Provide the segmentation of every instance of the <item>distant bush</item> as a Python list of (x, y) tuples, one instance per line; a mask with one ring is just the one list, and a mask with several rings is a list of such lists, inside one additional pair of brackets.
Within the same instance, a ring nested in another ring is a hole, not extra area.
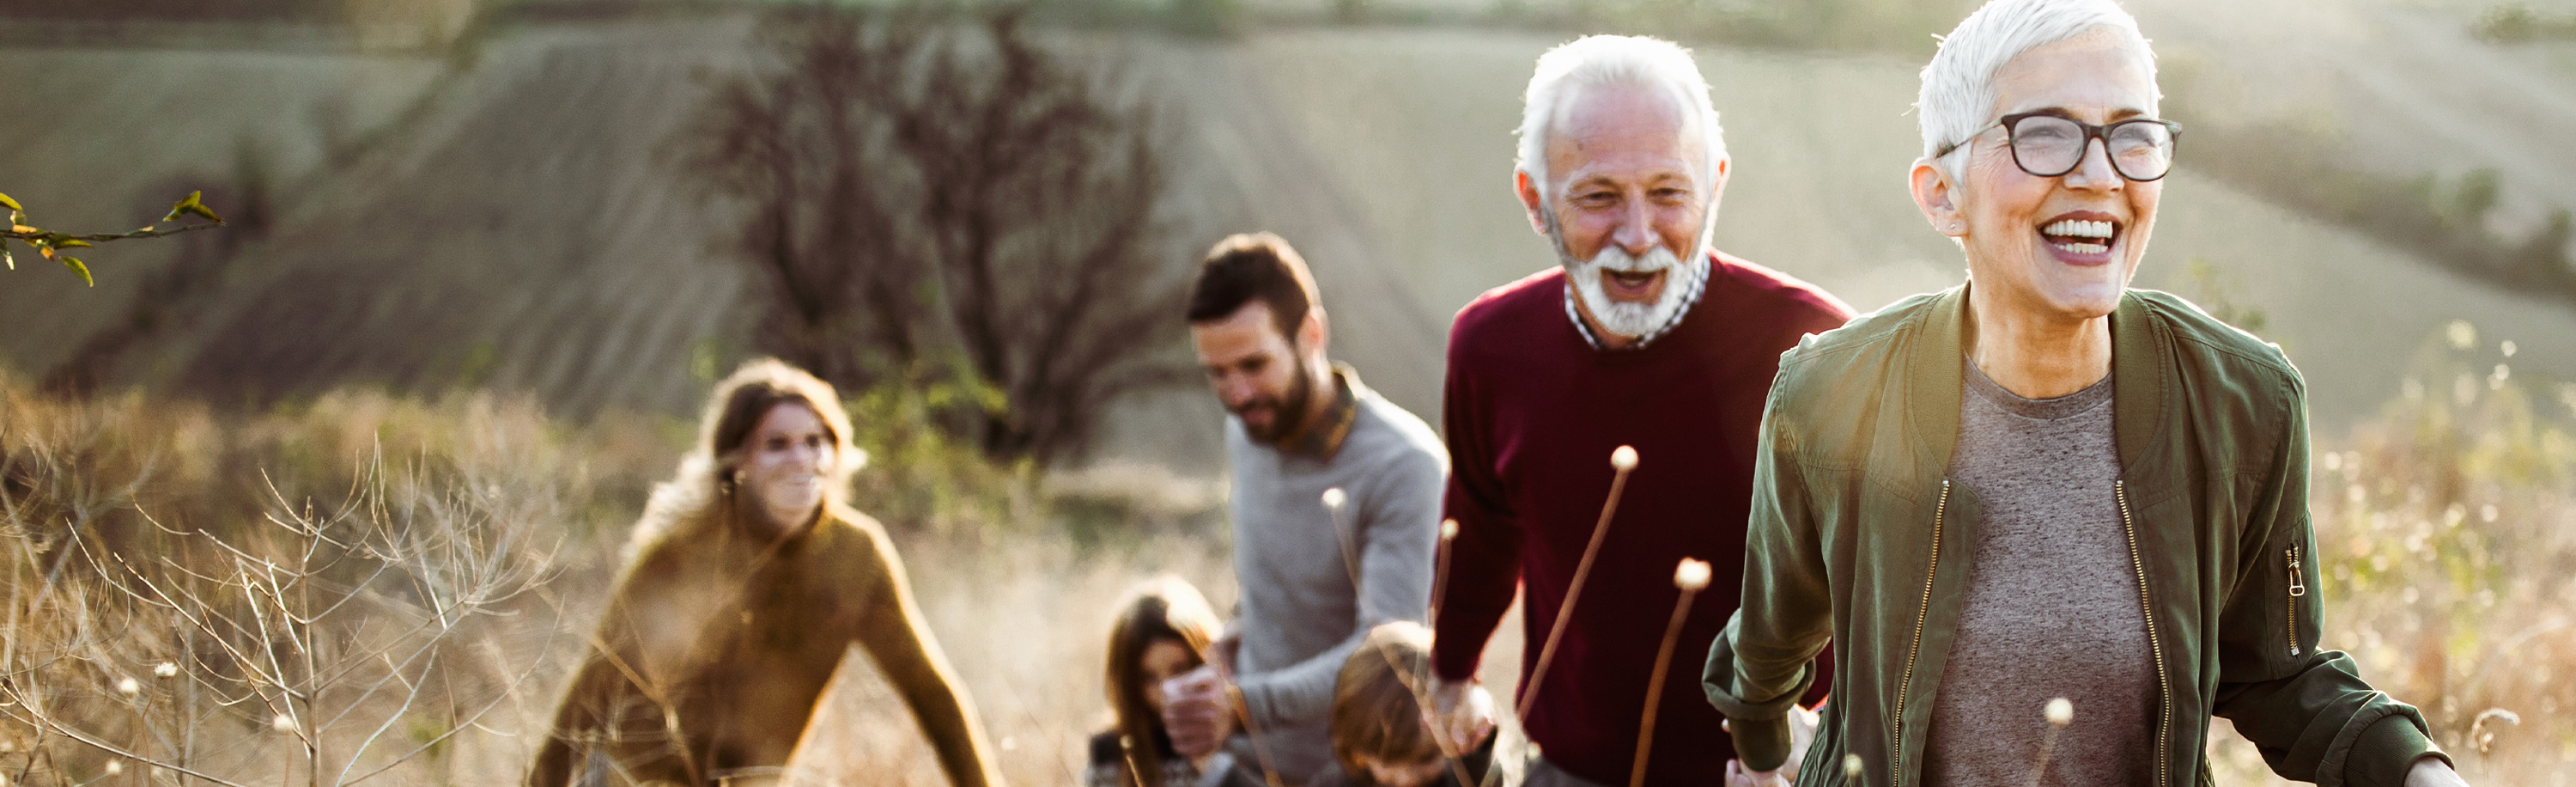
[(2513, 291), (2576, 304), (2576, 264), (2571, 264), (2569, 245), (2576, 237), (2576, 216), (2559, 206), (2540, 227), (2519, 238), (2500, 235), (2490, 228), (2489, 216), (2500, 200), (2499, 173), (2481, 168), (2449, 180), (2430, 174), (2406, 177), (2368, 169), (2338, 130), (2311, 117), (2236, 118), (2212, 111), (2204, 73), (2187, 58), (2174, 58), (2164, 77), (2166, 114), (2184, 125), (2177, 160), (2185, 167), (2295, 211), (2344, 226), (2410, 252), (2471, 279)]
[(1155, 105), (1127, 95), (1123, 78), (1049, 47), (1029, 31), (1023, 5), (961, 10), (927, 3), (871, 10), (803, 6), (772, 11), (760, 22), (757, 68), (719, 81), (674, 142), (687, 153), (687, 170), (736, 213), (735, 251), (716, 260), (750, 274), (755, 346), (853, 392), (889, 385), (938, 386), (951, 394), (924, 401), (944, 429), (1003, 464), (1029, 457), (1042, 465), (1077, 458), (1088, 448), (1109, 404), (1120, 396), (1195, 379), (1167, 337), (1179, 336), (1185, 282), (1171, 272), (1159, 214), (1169, 177)]
[(2502, 44), (2576, 40), (2576, 13), (2550, 14), (2538, 11), (2518, 2), (2492, 7), (2469, 26), (2472, 36), (2487, 43)]

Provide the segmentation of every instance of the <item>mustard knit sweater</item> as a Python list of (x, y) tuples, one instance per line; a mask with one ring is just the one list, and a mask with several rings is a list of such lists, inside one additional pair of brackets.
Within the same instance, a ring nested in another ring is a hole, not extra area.
[(853, 643), (865, 650), (912, 710), (956, 787), (999, 787), (975, 713), (918, 612), (898, 557), (878, 522), (847, 507), (831, 503), (812, 526), (779, 536), (756, 533), (740, 524), (751, 518), (726, 502), (679, 499), (666, 484), (638, 527), (633, 559), (629, 562), (528, 776), (530, 787), (552, 787), (577, 782), (592, 768), (604, 765), (611, 782), (705, 784), (730, 775), (756, 775), (785, 766), (838, 662)]

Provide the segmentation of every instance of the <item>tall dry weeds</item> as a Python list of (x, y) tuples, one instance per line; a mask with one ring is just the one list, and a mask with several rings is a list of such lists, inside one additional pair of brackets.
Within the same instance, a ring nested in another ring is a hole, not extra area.
[(641, 489), (635, 468), (665, 462), (651, 437), (601, 435), (578, 441), (529, 404), (473, 395), (426, 403), (355, 391), (264, 414), (228, 417), (194, 405), (129, 395), (66, 402), (0, 378), (0, 584), (6, 592), (0, 664), (0, 775), (17, 784), (82, 783), (119, 775), (137, 783), (421, 783), (461, 778), (455, 752), (497, 742), (485, 730), (539, 693), (560, 616), (549, 582), (592, 543), (608, 517), (590, 503), (602, 489)]
[[(0, 778), (7, 784), (504, 784), (517, 782), (610, 584), (621, 543), (654, 482), (669, 474), (691, 433), (685, 421), (643, 415), (564, 424), (525, 400), (468, 393), (428, 401), (350, 390), (260, 413), (232, 413), (134, 394), (63, 400), (0, 376), (0, 635)], [(1019, 785), (1077, 782), (1088, 735), (1107, 724), (1096, 673), (1115, 597), (1138, 576), (1177, 572), (1231, 604), (1223, 544), (1206, 529), (1222, 499), (1203, 483), (1123, 467), (1038, 482), (1023, 468), (974, 463), (969, 449), (904, 438), (862, 398), (863, 438), (879, 459), (856, 485), (861, 507), (888, 511), (930, 623), (982, 709), (1005, 773)], [(848, 657), (796, 763), (798, 782), (945, 784), (908, 711), (863, 657)], [(1062, 528), (1068, 509), (1098, 529), (1126, 522), (1160, 534), (1119, 539)], [(943, 473), (950, 482), (927, 493), (903, 485)]]
[[(2460, 321), (2426, 342), (2410, 361), (2415, 372), (2378, 418), (2342, 436), (2317, 434), (2311, 493), (2325, 614), (2322, 647), (2351, 652), (2374, 685), (2423, 709), (2436, 737), (2474, 784), (2576, 785), (2576, 686), (2562, 677), (2576, 669), (2576, 383), (2516, 375), (2513, 343), (2482, 336), (2472, 324)], [(2242, 739), (2220, 732), (2212, 736), (2213, 759), (2224, 783), (2278, 783)], [(2522, 723), (2505, 725), (2490, 709), (2516, 714)]]

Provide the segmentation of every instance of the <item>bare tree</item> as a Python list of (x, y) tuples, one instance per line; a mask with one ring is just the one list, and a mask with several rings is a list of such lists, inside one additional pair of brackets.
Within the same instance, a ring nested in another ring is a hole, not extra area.
[(1152, 108), (1117, 94), (1119, 83), (1039, 44), (1026, 30), (1024, 6), (963, 12), (919, 7), (871, 10), (818, 7), (777, 12), (760, 27), (769, 63), (719, 85), (686, 138), (692, 168), (744, 210), (739, 258), (759, 273), (757, 345), (852, 391), (891, 384), (945, 392), (940, 423), (993, 457), (1054, 461), (1080, 451), (1109, 403), (1122, 394), (1185, 379), (1186, 370), (1152, 350), (1180, 326), (1181, 289), (1162, 262), (1155, 214), (1166, 183)]

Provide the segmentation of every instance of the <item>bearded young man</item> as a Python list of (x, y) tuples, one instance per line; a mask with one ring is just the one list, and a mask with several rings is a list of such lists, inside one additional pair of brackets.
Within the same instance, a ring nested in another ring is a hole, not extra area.
[[(1393, 621), (1422, 621), (1427, 609), (1446, 459), (1437, 436), (1424, 422), (1366, 388), (1352, 369), (1327, 360), (1328, 325), (1306, 264), (1275, 234), (1236, 235), (1217, 244), (1203, 264), (1188, 310), (1192, 337), (1211, 386), (1233, 417), (1226, 429), (1239, 615), (1209, 667), (1174, 679), (1164, 717), (1178, 754), (1197, 758), (1223, 744), (1238, 713), (1253, 739), (1233, 748), (1237, 761), (1256, 763), (1289, 784), (1303, 784), (1335, 765), (1329, 737), (1330, 708), (1340, 666), (1374, 626)], [(1336, 488), (1342, 501), (1338, 519), (1323, 501)]]
[(2221, 323), (2172, 294), (2127, 289), (2149, 243), (2179, 127), (2159, 118), (2153, 54), (2133, 19), (2110, 0), (1995, 0), (1962, 21), (1923, 71), (1919, 113), (1925, 151), (1910, 172), (1914, 198), (1933, 228), (1961, 244), (1970, 283), (1906, 300), (1803, 343), (1783, 358), (1764, 421), (1740, 611), (1711, 646), (1703, 679), (1708, 699), (1731, 719), (1749, 784), (1783, 784), (1794, 747), (1782, 716), (1828, 637), (1837, 645), (1836, 691), (1796, 781), (1811, 785), (1847, 783), (1845, 762), (1875, 785), (2206, 785), (2206, 736), (2213, 716), (2229, 719), (2280, 776), (2321, 785), (2460, 785), (2416, 710), (2370, 688), (2346, 654), (2318, 648), (2322, 609), (2308, 501), (2309, 457), (2303, 380), (2277, 347)]
[[(1454, 474), (1444, 504), (1459, 526), (1437, 615), (1433, 654), (1446, 735), (1459, 744), (1475, 740), (1485, 722), (1463, 701), (1486, 644), (1519, 586), (1524, 591), (1525, 653), (1520, 684), (1540, 687), (1519, 714), (1543, 756), (1528, 772), (1530, 785), (1628, 784), (1656, 657), (1679, 592), (1671, 579), (1683, 557), (1710, 561), (1721, 570), (1683, 623), (1683, 641), (1706, 641), (1731, 611), (1758, 423), (1779, 354), (1805, 335), (1842, 325), (1850, 310), (1819, 288), (1713, 249), (1710, 231), (1730, 165), (1705, 81), (1686, 49), (1649, 38), (1593, 35), (1542, 55), (1527, 91), (1515, 185), (1534, 228), (1553, 244), (1562, 265), (1490, 291), (1458, 313), (1449, 343), (1444, 415)], [(1731, 749), (1718, 717), (1682, 679), (1665, 682), (1645, 781), (1660, 785), (1716, 785)], [(1625, 444), (1640, 457), (1578, 594), (1574, 578), (1613, 482), (1612, 453)], [(1564, 629), (1544, 675), (1534, 674), (1550, 631)], [(1559, 608), (1570, 593), (1579, 600), (1560, 622)]]

